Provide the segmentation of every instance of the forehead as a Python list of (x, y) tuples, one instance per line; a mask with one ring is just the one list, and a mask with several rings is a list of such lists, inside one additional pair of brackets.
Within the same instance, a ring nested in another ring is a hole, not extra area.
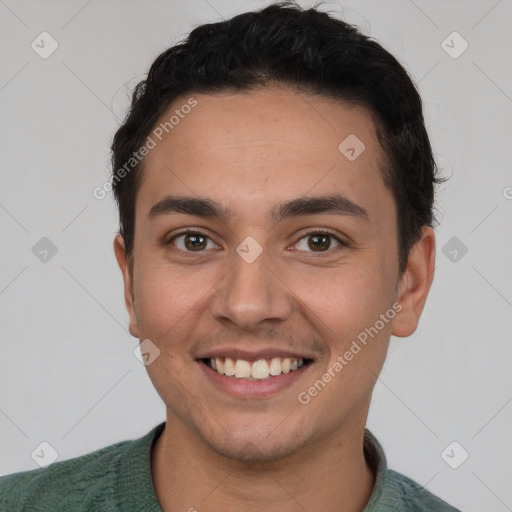
[(192, 104), (189, 96), (176, 99), (150, 135), (156, 144), (145, 158), (142, 183), (137, 199), (137, 211), (147, 215), (151, 206), (168, 194), (208, 197), (229, 206), (235, 218), (249, 217), (265, 211), (267, 216), (275, 203), (306, 195), (340, 192), (355, 203), (363, 201), (372, 209), (378, 202), (378, 196), (389, 196), (380, 171), (383, 155), (376, 136), (374, 120), (367, 109), (322, 97), (296, 93), (287, 89), (274, 87), (245, 93), (192, 94), (195, 104), (191, 109), (183, 106)]

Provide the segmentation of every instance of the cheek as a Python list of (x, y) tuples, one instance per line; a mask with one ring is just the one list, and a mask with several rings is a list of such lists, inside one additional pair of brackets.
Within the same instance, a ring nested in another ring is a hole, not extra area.
[(394, 287), (391, 280), (375, 261), (365, 265), (343, 265), (329, 272), (324, 269), (311, 276), (296, 280), (297, 295), (304, 299), (304, 304), (321, 320), (320, 325), (324, 325), (323, 331), (330, 334), (329, 338), (334, 339), (335, 343), (342, 344), (365, 328), (373, 325), (386, 310), (392, 306)]
[[(311, 295), (306, 305), (315, 313), (309, 319), (317, 318), (315, 326), (320, 332), (328, 347), (328, 358), (323, 365), (321, 378), (325, 377), (330, 382), (327, 393), (319, 393), (318, 406), (330, 411), (333, 401), (340, 400), (348, 407), (354, 406), (367, 399), (385, 360), (392, 328), (392, 322), (397, 313), (393, 307), (393, 289), (392, 280), (384, 273), (375, 260), (371, 265), (344, 267), (329, 275), (324, 284), (324, 293), (318, 293), (318, 287), (309, 286), (309, 291), (304, 289), (304, 296)], [(339, 414), (343, 414), (347, 411), (342, 407)]]
[(194, 325), (198, 314), (203, 305), (202, 301), (208, 294), (216, 280), (209, 272), (198, 272), (191, 267), (176, 269), (165, 263), (156, 262), (142, 266), (135, 285), (136, 313), (141, 335), (152, 340), (176, 340), (176, 344), (183, 339), (183, 333), (188, 330), (187, 326)]

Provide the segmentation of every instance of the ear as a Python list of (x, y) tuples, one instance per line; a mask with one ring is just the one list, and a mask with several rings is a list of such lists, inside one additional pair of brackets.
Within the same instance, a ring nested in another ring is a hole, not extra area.
[(435, 234), (432, 228), (426, 226), (422, 228), (422, 234), (420, 239), (412, 248), (409, 255), (406, 271), (401, 278), (398, 288), (398, 301), (402, 306), (402, 308), (396, 317), (393, 326), (392, 335), (399, 337), (407, 337), (414, 333), (417, 327), (434, 277), (435, 259)]
[(132, 270), (127, 259), (125, 248), (124, 239), (120, 236), (116, 236), (114, 240), (114, 250), (117, 261), (122, 273), (124, 284), (124, 292), (125, 304), (130, 317), (129, 327), (129, 331), (132, 336), (139, 338), (137, 319), (135, 312), (134, 305), (133, 280)]

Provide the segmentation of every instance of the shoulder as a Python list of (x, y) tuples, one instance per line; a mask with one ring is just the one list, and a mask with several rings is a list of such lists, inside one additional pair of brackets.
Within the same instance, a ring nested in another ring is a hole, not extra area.
[(365, 459), (374, 472), (376, 479), (372, 494), (364, 512), (461, 512), (447, 503), (410, 478), (398, 472), (388, 469), (384, 450), (376, 438), (369, 430), (365, 429), (364, 445)]
[(12, 512), (47, 511), (56, 512), (62, 510), (116, 510), (116, 489), (119, 467), (132, 463), (136, 467), (140, 462), (141, 451), (151, 433), (140, 439), (132, 441), (124, 441), (102, 448), (91, 453), (63, 461), (53, 463), (49, 467), (15, 473), (0, 478), (0, 510)]
[(406, 510), (409, 512), (460, 512), (460, 511), (439, 498), (410, 478), (393, 470), (388, 470), (385, 485), (385, 491), (384, 493), (395, 510)]

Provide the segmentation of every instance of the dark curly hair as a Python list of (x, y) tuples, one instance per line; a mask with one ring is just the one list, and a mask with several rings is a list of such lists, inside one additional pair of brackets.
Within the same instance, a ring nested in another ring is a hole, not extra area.
[(421, 98), (408, 73), (393, 56), (375, 41), (359, 32), (357, 28), (316, 9), (304, 9), (290, 2), (279, 2), (261, 10), (238, 15), (226, 21), (198, 26), (185, 40), (161, 53), (151, 66), (147, 78), (136, 85), (128, 115), (114, 136), (112, 144), (112, 188), (119, 208), (120, 234), (124, 239), (127, 257), (132, 258), (135, 221), (135, 198), (140, 185), (144, 161), (137, 162), (129, 172), (118, 173), (144, 143), (154, 127), (174, 99), (185, 94), (247, 91), (274, 84), (288, 86), (297, 91), (345, 101), (369, 109), (375, 120), (377, 136), (386, 156), (381, 172), (396, 201), (400, 272), (405, 270), (410, 249), (419, 238), (422, 226), (433, 226), (434, 185), (442, 180), (436, 176), (437, 169), (424, 123)]

